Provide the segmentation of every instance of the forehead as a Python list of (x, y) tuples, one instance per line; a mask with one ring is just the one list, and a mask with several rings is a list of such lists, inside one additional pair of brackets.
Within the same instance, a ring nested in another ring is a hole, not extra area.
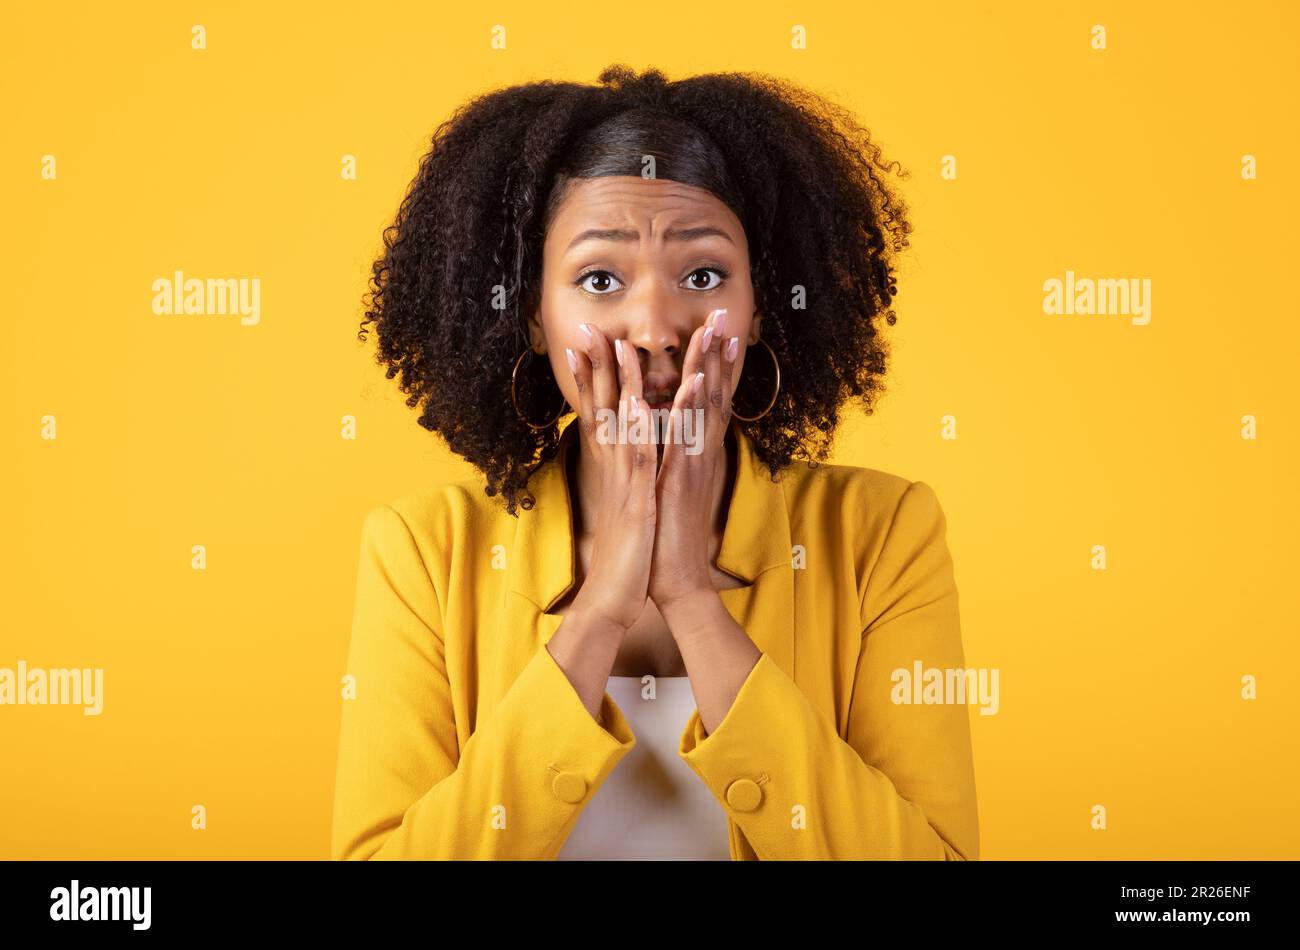
[(637, 176), (606, 176), (596, 178), (571, 180), (551, 223), (551, 231), (564, 231), (601, 224), (611, 225), (644, 223), (647, 218), (664, 223), (681, 219), (707, 220), (740, 234), (740, 222), (726, 204), (706, 190), (666, 179), (648, 179)]

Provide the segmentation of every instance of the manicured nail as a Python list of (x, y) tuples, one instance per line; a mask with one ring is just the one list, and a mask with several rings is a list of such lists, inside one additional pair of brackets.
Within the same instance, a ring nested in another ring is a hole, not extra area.
[(690, 393), (693, 396), (697, 394), (703, 382), (705, 375), (703, 372), (698, 372), (693, 381)]
[(714, 317), (712, 325), (715, 335), (720, 337), (724, 335), (725, 322), (724, 318), (728, 311), (724, 308), (714, 311)]
[(570, 370), (576, 373), (578, 369), (578, 365), (576, 356), (572, 349), (566, 347), (565, 351)]
[(579, 328), (585, 336), (587, 343), (590, 344), (593, 342), (593, 336), (587, 323), (581, 323)]
[(615, 345), (616, 357), (620, 366), (622, 366), (624, 361), (622, 345), (621, 339), (615, 339)]
[(730, 362), (734, 362), (738, 352), (738, 337), (733, 336), (728, 343), (726, 354), (726, 359)]
[(702, 340), (701, 351), (708, 351), (713, 335), (713, 331), (712, 327), (706, 327)]
[(633, 415), (639, 414), (638, 401), (635, 395), (629, 395), (631, 411)]

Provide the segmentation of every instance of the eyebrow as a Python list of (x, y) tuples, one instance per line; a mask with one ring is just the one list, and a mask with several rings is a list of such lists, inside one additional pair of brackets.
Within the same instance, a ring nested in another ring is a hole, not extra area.
[[(624, 229), (593, 229), (584, 230), (573, 239), (566, 249), (566, 253), (577, 245), (587, 240), (633, 241), (639, 238), (638, 232)], [(721, 237), (734, 245), (732, 238), (722, 229), (712, 226), (702, 226), (693, 228), (677, 229), (669, 229), (664, 235), (666, 241), (690, 241), (712, 236)]]

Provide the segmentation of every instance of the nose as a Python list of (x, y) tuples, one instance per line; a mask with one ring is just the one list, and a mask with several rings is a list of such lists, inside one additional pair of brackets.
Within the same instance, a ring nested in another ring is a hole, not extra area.
[(696, 324), (691, 322), (695, 316), (679, 297), (662, 287), (655, 286), (627, 302), (629, 310), (625, 318), (627, 338), (635, 347), (640, 359), (653, 363), (666, 357), (675, 361), (679, 353), (683, 354)]
[(643, 391), (647, 399), (653, 402), (671, 402), (674, 393), (680, 384), (681, 372), (680, 366), (694, 328), (690, 321), (693, 315), (689, 303), (662, 286), (650, 286), (625, 301), (624, 327), (627, 341), (635, 347), (636, 358), (641, 371)]
[(689, 340), (690, 328), (686, 327), (687, 315), (679, 312), (675, 313), (669, 306), (653, 306), (644, 309), (629, 321), (627, 338), (635, 347), (639, 356), (652, 361), (661, 356), (674, 357), (685, 349), (685, 341)]

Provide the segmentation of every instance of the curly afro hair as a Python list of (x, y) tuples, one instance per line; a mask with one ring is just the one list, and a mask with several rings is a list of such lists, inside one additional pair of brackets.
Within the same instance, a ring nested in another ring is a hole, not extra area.
[[(547, 227), (570, 179), (641, 174), (643, 155), (656, 155), (656, 176), (706, 189), (730, 207), (742, 224), (749, 244), (755, 303), (763, 315), (763, 337), (777, 355), (782, 377), (778, 400), (760, 420), (739, 423), (774, 477), (795, 458), (825, 460), (845, 402), (853, 398), (871, 415), (889, 359), (878, 321), (894, 324), (895, 264), (911, 229), (905, 206), (884, 180), (887, 174), (908, 175), (896, 162), (882, 162), (880, 148), (844, 108), (780, 79), (755, 73), (716, 73), (669, 82), (660, 70), (613, 65), (601, 72), (598, 85), (539, 80), (474, 97), (438, 127), (374, 262), (358, 337), (364, 343), (371, 322), (379, 333), (376, 359), (420, 412), (418, 422), (487, 476), (486, 494), (503, 498), (510, 515), (534, 505), (527, 481), (558, 450), (559, 422), (538, 430), (522, 421), (552, 418), (561, 404), (548, 361), (531, 359), (519, 371), (516, 408), (511, 395), (515, 361), (528, 345), (527, 320), (540, 300), (542, 253)], [(771, 359), (748, 360), (734, 400), (739, 413), (755, 416), (772, 397)]]

